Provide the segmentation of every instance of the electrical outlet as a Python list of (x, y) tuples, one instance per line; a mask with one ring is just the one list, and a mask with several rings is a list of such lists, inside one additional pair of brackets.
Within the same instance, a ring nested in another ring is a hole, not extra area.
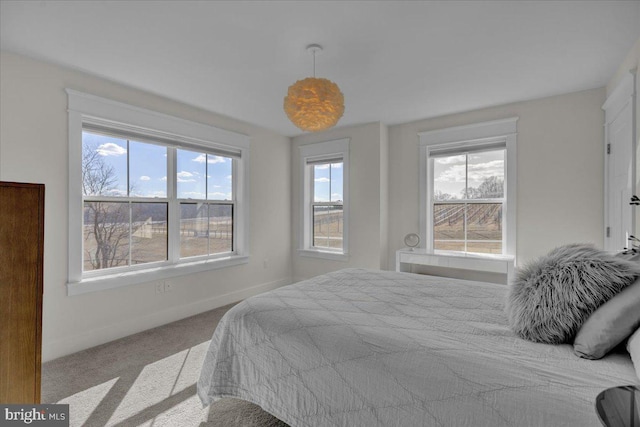
[(172, 292), (173, 290), (173, 283), (169, 281), (165, 281), (164, 284), (164, 292)]
[(155, 293), (158, 294), (165, 292), (165, 287), (164, 282), (157, 282), (155, 286)]

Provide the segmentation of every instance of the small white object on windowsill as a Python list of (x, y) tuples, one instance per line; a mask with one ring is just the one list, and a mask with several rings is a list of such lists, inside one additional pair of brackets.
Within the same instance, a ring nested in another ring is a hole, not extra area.
[(420, 237), (418, 234), (414, 233), (408, 233), (404, 238), (404, 242), (406, 246), (410, 248), (411, 251), (414, 251), (414, 248), (418, 246), (420, 243)]

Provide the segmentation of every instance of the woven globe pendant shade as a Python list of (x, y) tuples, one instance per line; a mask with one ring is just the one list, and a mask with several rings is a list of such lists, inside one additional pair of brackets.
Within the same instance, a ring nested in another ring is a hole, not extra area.
[(312, 44), (307, 46), (307, 51), (313, 55), (313, 77), (300, 80), (289, 86), (287, 95), (284, 99), (284, 111), (293, 124), (302, 130), (314, 132), (321, 131), (335, 126), (344, 113), (344, 97), (337, 84), (327, 79), (315, 77), (315, 55), (323, 50), (319, 44)]
[(288, 93), (284, 100), (284, 109), (289, 119), (301, 130), (314, 132), (324, 130), (335, 126), (344, 113), (344, 97), (338, 86), (334, 83), (327, 79), (321, 78), (310, 77), (296, 82), (288, 88)]

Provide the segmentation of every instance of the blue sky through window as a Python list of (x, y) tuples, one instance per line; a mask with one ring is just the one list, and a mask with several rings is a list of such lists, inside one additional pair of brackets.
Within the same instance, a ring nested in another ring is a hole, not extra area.
[(335, 163), (331, 164), (324, 164), (314, 165), (314, 202), (334, 202), (343, 201), (343, 172), (342, 163)]
[[(134, 141), (113, 137), (84, 131), (83, 136), (83, 153), (95, 152), (99, 161), (112, 170), (112, 184), (108, 189), (97, 194), (87, 195), (127, 196), (127, 180), (132, 197), (167, 197), (167, 148), (164, 146)], [(232, 200), (232, 160), (233, 159), (189, 150), (177, 149), (177, 198), (191, 199)]]

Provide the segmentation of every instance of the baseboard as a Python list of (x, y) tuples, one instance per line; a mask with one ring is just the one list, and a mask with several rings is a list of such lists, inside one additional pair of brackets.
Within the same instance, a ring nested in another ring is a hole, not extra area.
[(226, 305), (292, 283), (291, 277), (261, 284), (244, 289), (178, 306), (115, 323), (49, 343), (43, 343), (42, 354), (42, 361), (45, 362), (99, 345), (185, 318)]

